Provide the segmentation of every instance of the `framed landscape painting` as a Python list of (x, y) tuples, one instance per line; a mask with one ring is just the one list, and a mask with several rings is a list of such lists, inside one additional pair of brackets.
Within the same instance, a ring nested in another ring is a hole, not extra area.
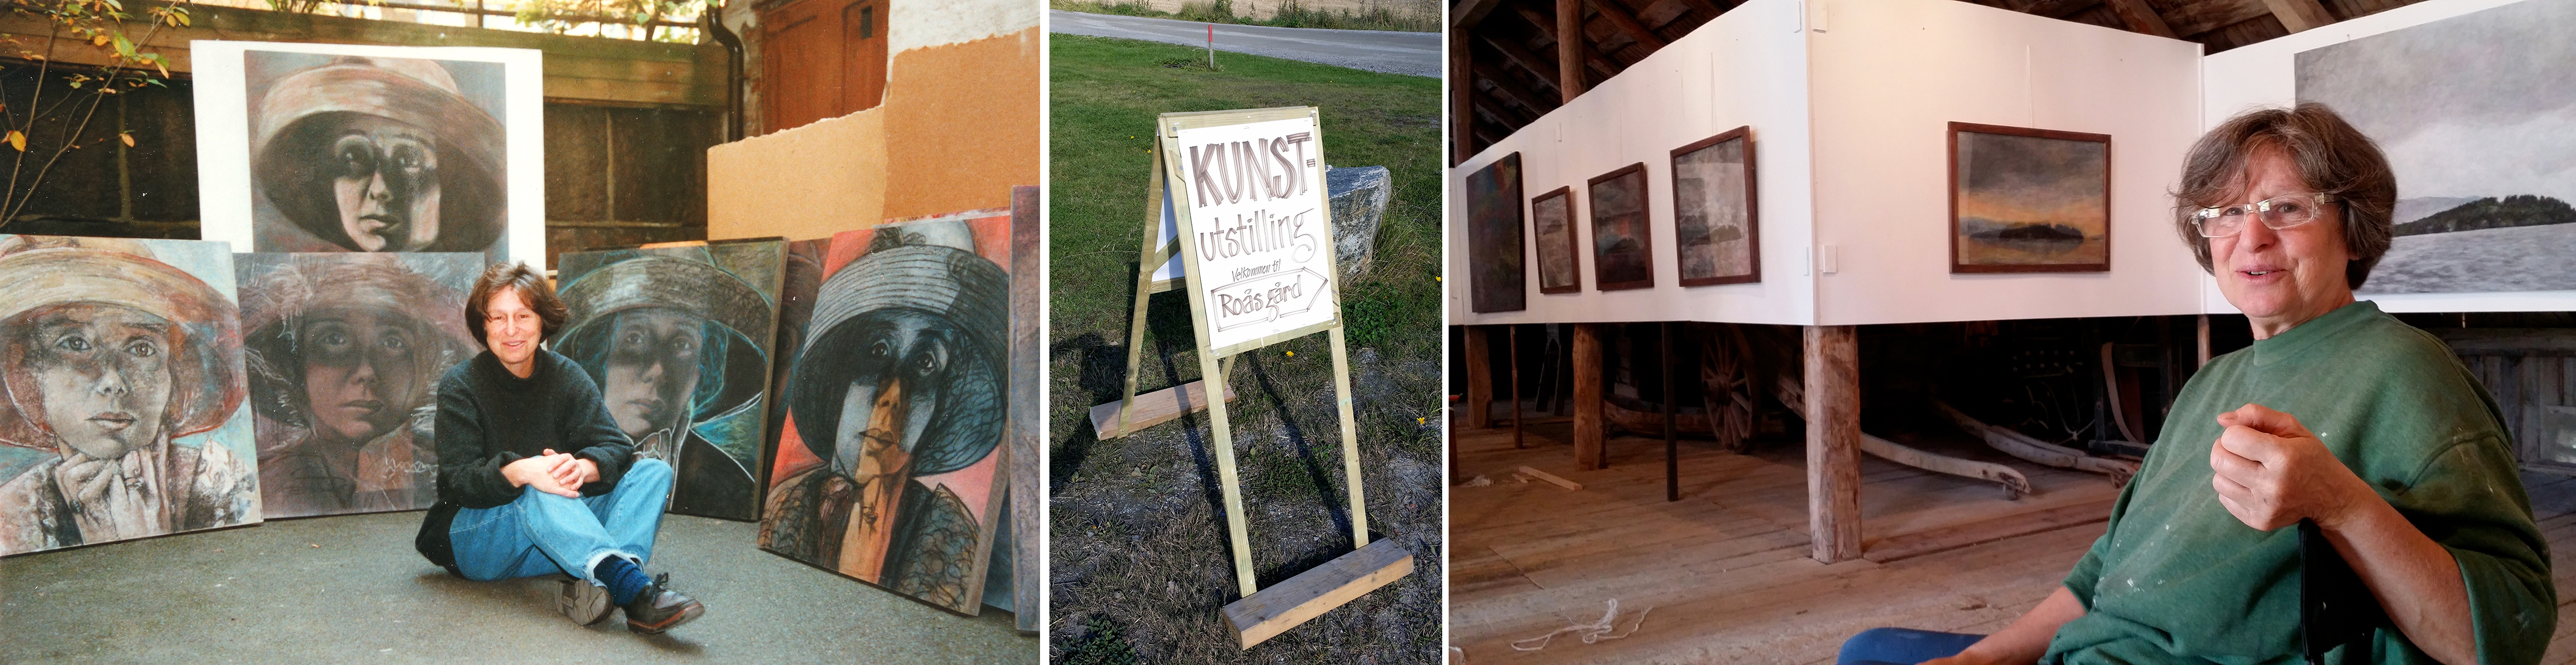
[(1734, 129), (1672, 151), (1677, 266), (1682, 287), (1757, 282), (1760, 278), (1753, 149), (1749, 126)]
[(2109, 135), (1953, 122), (1949, 124), (1951, 175), (1951, 273), (2052, 272), (2107, 272), (2109, 268), (2109, 211), (2110, 139)]
[(1578, 293), (1581, 288), (1574, 238), (1571, 187), (1560, 187), (1532, 200), (1532, 215), (1537, 241), (1538, 272), (1541, 294)]
[(1652, 254), (1648, 228), (1647, 179), (1643, 163), (1636, 163), (1594, 178), (1588, 182), (1597, 286), (1602, 291), (1649, 288), (1653, 286)]

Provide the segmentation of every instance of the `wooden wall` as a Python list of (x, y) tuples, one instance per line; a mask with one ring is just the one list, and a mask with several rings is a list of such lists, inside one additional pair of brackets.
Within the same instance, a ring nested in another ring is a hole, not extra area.
[(2525, 467), (2576, 475), (2576, 329), (2536, 328), (2453, 328), (2433, 330), (2458, 353), (2464, 364), (2493, 394), (2515, 439), (2517, 456)]

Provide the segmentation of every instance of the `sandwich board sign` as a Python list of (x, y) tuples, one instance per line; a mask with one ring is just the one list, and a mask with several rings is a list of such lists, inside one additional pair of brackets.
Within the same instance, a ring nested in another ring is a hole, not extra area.
[[(1411, 572), (1411, 554), (1393, 541), (1369, 542), (1335, 258), (1317, 110), (1314, 106), (1164, 114), (1158, 116), (1131, 331), (1123, 399), (1093, 408), (1094, 429), (1106, 440), (1204, 406), (1208, 409), (1237, 582), (1243, 598), (1225, 607), (1226, 618), (1245, 649)], [(1354, 551), (1264, 590), (1255, 583), (1225, 401), (1206, 399), (1206, 384), (1213, 380), (1220, 394), (1237, 355), (1318, 332), (1329, 335)], [(1137, 386), (1149, 294), (1182, 289), (1190, 309), (1202, 381), (1139, 397)]]

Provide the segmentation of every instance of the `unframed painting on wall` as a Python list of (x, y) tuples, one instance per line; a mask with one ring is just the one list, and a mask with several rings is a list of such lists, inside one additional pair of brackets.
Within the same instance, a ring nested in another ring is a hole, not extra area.
[(2109, 272), (2109, 220), (2110, 136), (2099, 134), (1953, 122), (1949, 124), (1951, 163), (1950, 219), (1951, 269), (1953, 273), (2062, 272)]
[(764, 502), (760, 547), (964, 614), (978, 611), (1007, 482), (1001, 469), (1007, 420), (1009, 290), (1013, 215), (1005, 208), (903, 221), (837, 234), (824, 249), (804, 338), (795, 353), (779, 402), (788, 409)]
[(1748, 125), (1672, 150), (1677, 263), (1682, 287), (1760, 282), (1757, 197), (1752, 139)]
[(261, 504), (242, 364), (242, 346), (232, 253), (224, 242), (108, 239), (13, 235), (0, 240), (0, 323), (0, 479), (0, 556), (258, 522)]
[(1521, 196), (1522, 186), (1520, 154), (1512, 153), (1470, 174), (1467, 180), (1467, 189), (1471, 310), (1478, 313), (1525, 310)]
[(1646, 169), (1644, 163), (1636, 163), (1588, 180), (1597, 289), (1604, 291), (1651, 288), (1654, 282), (1653, 261), (1649, 231)]
[(249, 252), (467, 252), (539, 266), (544, 262), (541, 54), (531, 49), (470, 48), (193, 41), (203, 239), (228, 241)]
[(2576, 207), (2576, 88), (2567, 74), (2576, 46), (2565, 34), (2576, 27), (2576, 0), (2527, 0), (2301, 52), (2295, 57), (2297, 101), (2323, 103), (2373, 140), (2384, 151), (2397, 178), (2398, 197), (2391, 215), (2395, 238), (2358, 292), (2365, 294), (2450, 294), (2576, 290)]
[(246, 369), (258, 454), (264, 518), (276, 518), (424, 509), (435, 503), (434, 385), (448, 369), (480, 352), (462, 317), (464, 293), (483, 269), (483, 255), (468, 253), (340, 253), (236, 254)]
[(598, 384), (613, 420), (636, 445), (637, 456), (665, 460), (676, 471), (669, 510), (682, 514), (748, 521), (759, 519), (758, 467), (763, 459), (769, 387), (787, 244), (782, 238), (715, 241), (701, 244), (564, 253), (558, 257), (558, 290), (571, 316), (554, 344), (558, 351), (585, 369)]

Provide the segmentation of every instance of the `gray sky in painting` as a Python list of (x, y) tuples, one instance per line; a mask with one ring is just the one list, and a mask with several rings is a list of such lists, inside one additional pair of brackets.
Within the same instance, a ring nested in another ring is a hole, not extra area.
[(1958, 147), (1965, 189), (1991, 199), (2061, 204), (2071, 196), (2100, 195), (2104, 187), (2104, 143), (1973, 132), (1960, 133)]
[(2576, 0), (2530, 0), (2303, 52), (2297, 55), (2297, 99), (2325, 103), (2379, 143), (2395, 168), (2401, 198), (2542, 194), (2576, 203), (2576, 41), (2564, 37), (2576, 24)]

